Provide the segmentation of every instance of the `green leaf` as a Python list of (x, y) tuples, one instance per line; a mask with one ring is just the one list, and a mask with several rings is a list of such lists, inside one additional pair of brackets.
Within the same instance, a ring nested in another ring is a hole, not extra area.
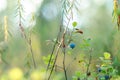
[(106, 52), (104, 52), (104, 58), (106, 59), (110, 59), (111, 56), (110, 53)]
[[(42, 58), (45, 64), (49, 64), (48, 63), (50, 59), (50, 55), (46, 56), (43, 56)], [(51, 59), (50, 65), (51, 64), (52, 65), (53, 64), (54, 56), (54, 54)]]
[(120, 9), (117, 9), (117, 15), (120, 15)]
[(77, 77), (76, 76), (72, 76), (72, 80), (77, 80)]
[(78, 77), (80, 77), (81, 73), (78, 71), (74, 74)]
[(78, 26), (77, 25), (77, 22), (73, 22), (72, 25), (74, 27)]

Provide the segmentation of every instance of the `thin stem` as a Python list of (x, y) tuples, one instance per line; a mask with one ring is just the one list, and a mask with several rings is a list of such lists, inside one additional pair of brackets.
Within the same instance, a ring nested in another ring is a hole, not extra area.
[(22, 11), (22, 9), (21, 11), (22, 6), (19, 0), (17, 1), (19, 1), (18, 4), (18, 10), (19, 16), (18, 14), (19, 18), (19, 27), (21, 31), (21, 33), (29, 46), (30, 51), (31, 53), (32, 59), (34, 66), (35, 69), (36, 67), (36, 65), (34, 57), (33, 52), (31, 41), (31, 37), (29, 40), (26, 34), (22, 25), (22, 13), (21, 15)]
[(64, 55), (63, 60), (63, 68), (65, 76), (65, 79), (67, 80), (67, 73), (65, 65), (66, 54), (65, 56), (66, 52), (65, 50), (66, 50), (64, 47), (63, 52)]
[(47, 66), (46, 73), (48, 71), (50, 64), (50, 63), (52, 59), (53, 54), (55, 50), (56, 45), (58, 42), (61, 31), (61, 25), (60, 27), (59, 32), (57, 38), (57, 39), (54, 44), (51, 55), (50, 54), (50, 58)]
[(67, 74), (65, 62), (66, 56), (66, 51), (65, 40), (65, 36), (70, 22), (71, 18), (72, 17), (68, 18), (68, 22), (64, 32), (62, 38), (63, 41), (62, 42), (63, 46), (62, 44), (63, 50), (63, 55), (64, 53), (63, 60), (63, 68), (65, 76), (65, 79), (68, 80), (67, 78)]
[(58, 55), (58, 54), (60, 47), (64, 45), (64, 39), (67, 29), (65, 29), (63, 33), (62, 39), (61, 40), (56, 51), (56, 54), (54, 62), (52, 68), (50, 72), (50, 74), (48, 78), (48, 80), (50, 80), (50, 78), (52, 74), (54, 68)]
[(52, 53), (51, 53), (49, 61), (47, 66), (46, 73), (48, 71), (52, 58), (54, 51), (57, 43), (57, 39), (53, 47)]
[(4, 16), (4, 41), (7, 42), (8, 40), (8, 20), (7, 16)]
[[(61, 37), (60, 35), (62, 34), (60, 34), (63, 26), (63, 20), (64, 22), (63, 18), (66, 12), (67, 14), (68, 12), (66, 6), (66, 0), (64, 0), (62, 7), (63, 7), (63, 10), (61, 18), (62, 18), (61, 23), (62, 27), (61, 25), (59, 31), (57, 38), (57, 39), (53, 47), (52, 53), (51, 54), (50, 59), (48, 63), (46, 73), (48, 71), (50, 64), (50, 63), (52, 59), (53, 54), (54, 54), (57, 42), (59, 42), (58, 39), (59, 41), (59, 36), (61, 38), (60, 43), (58, 43), (58, 47), (57, 47), (56, 51), (55, 55), (56, 53), (55, 59), (53, 63), (52, 68), (50, 72), (50, 74), (48, 78), (48, 80), (50, 80), (50, 78), (52, 74), (54, 68), (58, 55), (59, 50), (62, 45), (62, 49), (63, 48), (67, 47), (65, 45), (65, 41), (64, 43), (65, 39), (65, 36), (70, 22), (71, 18), (72, 17), (68, 18), (67, 17), (68, 21), (66, 28), (65, 28), (63, 33)], [(63, 64), (65, 76), (66, 80), (67, 80), (67, 75), (65, 67), (65, 51), (62, 53), (64, 53)]]
[(49, 61), (47, 66), (46, 73), (48, 71), (50, 64), (50, 63), (52, 59), (52, 57), (54, 53), (56, 46), (59, 41), (58, 42), (61, 32), (62, 32), (62, 28), (63, 24), (62, 26), (63, 18), (63, 12), (62, 14), (61, 17), (62, 15), (61, 19), (61, 23), (59, 27), (59, 31), (57, 37), (57, 38), (53, 46), (52, 53), (51, 53)]
[(70, 62), (67, 66), (66, 69), (67, 71), (68, 69), (72, 63), (77, 59), (75, 58), (71, 61)]
[(48, 80), (50, 80), (54, 67), (57, 59), (60, 47), (62, 45), (62, 41), (61, 41), (57, 48), (56, 53), (55, 59), (53, 65), (52, 66), (52, 70), (51, 68), (50, 74), (48, 78)]
[[(92, 48), (89, 53), (89, 60), (86, 72), (86, 76), (87, 74), (89, 73), (89, 69), (91, 62), (92, 58), (91, 51), (92, 53)], [(88, 80), (88, 76), (87, 75), (86, 78), (86, 80)]]
[(35, 61), (33, 51), (31, 41), (31, 37), (29, 40), (29, 44), (32, 57), (33, 65), (34, 63), (34, 68), (36, 68), (37, 67)]

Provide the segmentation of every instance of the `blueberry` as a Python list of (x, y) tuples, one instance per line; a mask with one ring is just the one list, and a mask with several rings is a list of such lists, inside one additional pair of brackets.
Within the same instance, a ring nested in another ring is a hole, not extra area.
[(102, 71), (101, 68), (96, 69), (99, 71), (97, 72), (101, 72)]
[(80, 80), (79, 76), (77, 79), (78, 80)]
[(70, 48), (73, 48), (71, 49), (75, 48), (75, 43), (70, 43), (69, 47), (70, 45)]
[(87, 76), (90, 76), (91, 74), (91, 72), (89, 72), (88, 71)]
[(110, 79), (109, 75), (105, 75), (104, 78), (105, 76), (105, 80), (109, 80)]

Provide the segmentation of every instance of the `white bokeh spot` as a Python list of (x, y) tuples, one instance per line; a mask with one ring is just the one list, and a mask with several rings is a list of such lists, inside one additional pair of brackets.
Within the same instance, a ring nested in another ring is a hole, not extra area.
[(0, 0), (0, 12), (1, 12), (7, 8), (7, 1), (5, 0)]

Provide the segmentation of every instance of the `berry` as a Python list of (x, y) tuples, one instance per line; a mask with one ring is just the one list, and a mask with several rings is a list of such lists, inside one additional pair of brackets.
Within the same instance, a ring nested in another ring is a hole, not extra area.
[(70, 48), (73, 48), (71, 49), (75, 48), (75, 43), (70, 43), (69, 47), (70, 45)]
[(109, 75), (105, 75), (104, 78), (105, 76), (105, 80), (109, 80), (110, 79)]
[(88, 71), (87, 76), (90, 76), (91, 74), (91, 72), (89, 72)]
[(98, 72), (101, 72), (102, 71), (101, 68), (98, 68)]
[(78, 80), (80, 80), (79, 76), (77, 79)]

